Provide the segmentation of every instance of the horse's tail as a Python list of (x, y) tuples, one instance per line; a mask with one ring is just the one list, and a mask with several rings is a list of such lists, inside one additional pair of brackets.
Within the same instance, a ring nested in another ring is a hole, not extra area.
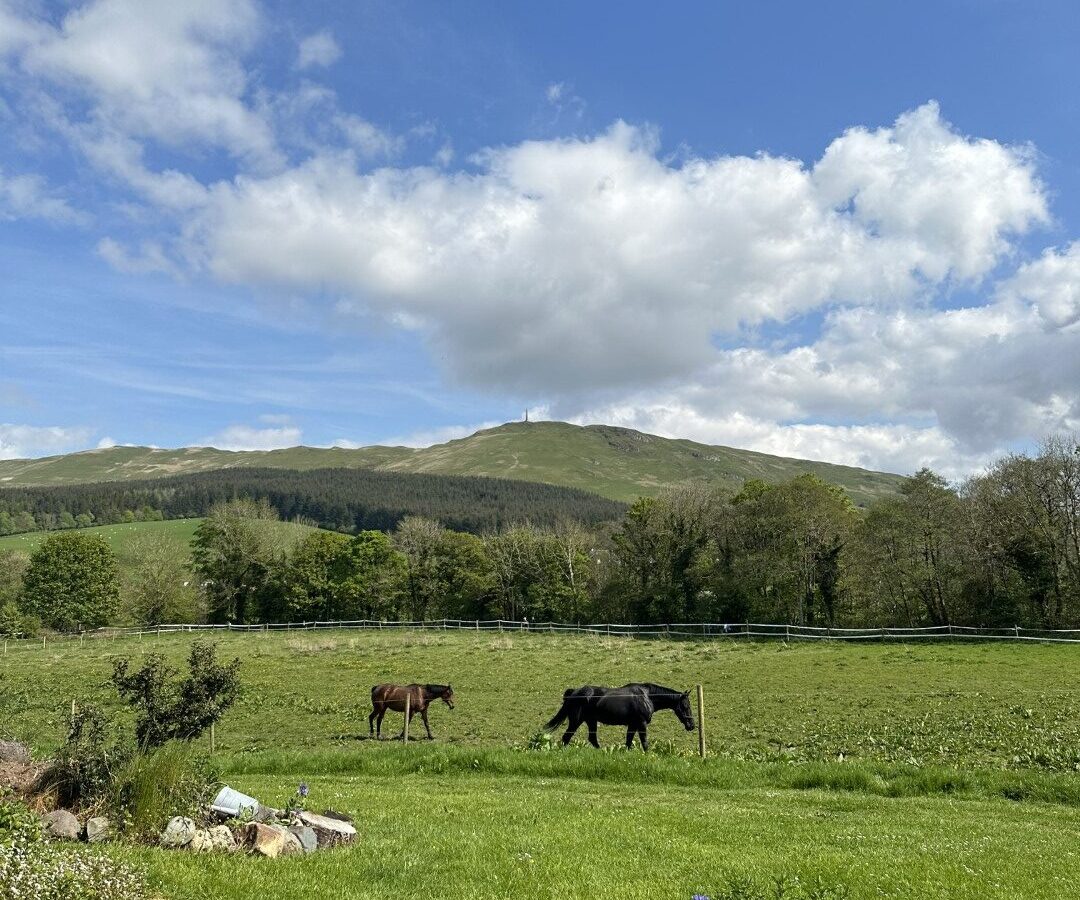
[(553, 718), (543, 727), (543, 731), (550, 731), (554, 729), (569, 717), (570, 701), (574, 689), (567, 689), (564, 693), (563, 702), (560, 708)]

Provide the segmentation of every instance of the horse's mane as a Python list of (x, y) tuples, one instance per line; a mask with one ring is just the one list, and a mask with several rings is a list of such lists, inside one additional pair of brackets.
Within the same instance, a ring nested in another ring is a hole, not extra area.
[(649, 692), (675, 694), (682, 694), (682, 691), (665, 686), (654, 683), (641, 683), (642, 686), (650, 690)]
[(448, 685), (432, 684), (424, 684), (424, 690), (435, 697), (441, 697), (445, 694), (449, 687)]

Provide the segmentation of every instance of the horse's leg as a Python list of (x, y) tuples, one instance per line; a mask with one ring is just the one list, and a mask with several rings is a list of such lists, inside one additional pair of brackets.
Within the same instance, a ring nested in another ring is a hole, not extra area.
[(569, 716), (567, 728), (562, 738), (563, 745), (568, 745), (571, 741), (576, 731), (580, 726), (582, 722), (582, 717), (578, 711), (572, 711)]
[(643, 725), (639, 728), (638, 733), (640, 742), (643, 752), (648, 752), (647, 726)]
[(600, 749), (597, 732), (597, 720), (593, 719), (588, 720), (589, 737), (589, 741), (596, 749)]
[(374, 721), (376, 717), (378, 708), (377, 704), (373, 703), (373, 707), (370, 715), (369, 716), (369, 736), (374, 734)]
[(626, 749), (628, 750), (632, 749), (634, 739), (636, 732), (636, 727), (632, 725), (627, 727), (626, 742)]
[(423, 723), (427, 732), (427, 736), (429, 740), (434, 740), (433, 735), (429, 726), (428, 717), (426, 708), (422, 708), (421, 713)]
[(386, 712), (387, 707), (385, 705), (381, 705), (379, 709), (376, 724), (376, 738), (381, 740), (381, 725)]

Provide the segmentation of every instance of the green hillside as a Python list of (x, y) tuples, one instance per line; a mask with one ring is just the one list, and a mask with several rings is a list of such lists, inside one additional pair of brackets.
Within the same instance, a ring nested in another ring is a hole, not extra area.
[[(165, 521), (151, 521), (99, 526), (79, 530), (81, 534), (101, 535), (124, 564), (130, 554), (130, 547), (136, 540), (149, 535), (160, 535), (176, 545), (176, 552), (186, 558), (190, 552), (190, 542), (198, 526), (203, 521), (200, 517)], [(16, 550), (31, 554), (52, 532), (35, 531), (27, 533), (0, 536), (0, 550)], [(284, 542), (288, 543), (312, 529), (308, 526), (289, 522), (275, 522), (270, 524), (281, 533)]]
[(429, 448), (375, 447), (356, 449), (298, 447), (283, 450), (234, 452), (205, 448), (166, 450), (146, 448), (110, 448), (41, 459), (0, 461), (0, 486), (49, 485), (151, 478), (233, 467), (268, 467), (300, 470), (337, 467), (453, 475), (476, 475), (511, 478), (580, 488), (623, 501), (685, 483), (704, 483), (736, 487), (750, 477), (780, 482), (808, 471), (845, 488), (857, 504), (864, 505), (897, 490), (901, 476), (832, 464), (773, 456), (755, 452), (649, 435), (629, 429), (606, 426), (579, 426), (558, 422), (510, 423)]

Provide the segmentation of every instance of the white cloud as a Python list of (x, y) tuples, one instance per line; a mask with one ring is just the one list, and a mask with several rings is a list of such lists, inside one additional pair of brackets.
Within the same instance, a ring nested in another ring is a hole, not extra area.
[(565, 82), (553, 82), (548, 85), (545, 91), (545, 98), (549, 106), (554, 109), (557, 120), (564, 112), (568, 112), (576, 118), (580, 119), (584, 114), (586, 106), (585, 101), (574, 92), (572, 86)]
[(334, 120), (347, 142), (352, 147), (363, 157), (369, 158), (382, 157), (391, 157), (398, 154), (404, 149), (405, 143), (403, 138), (393, 135), (356, 115), (348, 114), (339, 114)]
[(57, 29), (37, 29), (23, 45), (22, 68), (86, 96), (94, 106), (86, 127), (154, 140), (179, 148), (195, 142), (223, 148), (256, 164), (275, 164), (279, 159), (269, 125), (247, 105), (248, 77), (238, 58), (253, 45), (259, 26), (258, 10), (252, 0), (223, 3), (212, 0), (190, 0), (181, 4), (164, 0), (97, 0), (68, 12)]
[[(269, 178), (246, 178), (214, 186), (209, 203), (188, 227), (185, 253), (224, 280), (344, 295), (393, 321), (421, 323), (454, 375), (473, 385), (557, 395), (602, 388), (627, 388), (699, 372), (715, 359), (713, 335), (839, 303), (893, 305), (919, 299), (936, 286), (981, 279), (1010, 251), (1009, 238), (1047, 219), (1046, 200), (1027, 152), (963, 137), (945, 125), (932, 104), (900, 118), (893, 129), (848, 132), (834, 143), (816, 167), (768, 156), (691, 159), (676, 167), (661, 161), (656, 134), (620, 123), (592, 139), (529, 142), (484, 153), (476, 175), (421, 168), (356, 171), (349, 156), (323, 154)], [(947, 209), (932, 199), (941, 191), (948, 194)]]
[(201, 439), (195, 446), (206, 446), (228, 451), (269, 450), (293, 447), (301, 444), (302, 432), (299, 427), (289, 426), (258, 428), (242, 424), (234, 424), (213, 435)]
[(133, 252), (123, 245), (110, 238), (104, 238), (98, 242), (96, 249), (98, 254), (117, 270), (128, 274), (167, 273), (177, 274), (177, 268), (159, 243), (152, 241), (143, 241), (138, 250)]
[(110, 449), (116, 447), (118, 443), (112, 438), (107, 436), (100, 439), (96, 445), (97, 449)]
[(18, 459), (65, 453), (84, 448), (91, 439), (92, 429), (79, 426), (35, 426), (7, 423), (0, 423), (0, 459)]
[(331, 65), (341, 57), (342, 53), (341, 49), (334, 37), (328, 30), (323, 30), (303, 38), (299, 43), (296, 67), (302, 71), (313, 66), (326, 67)]
[(40, 219), (59, 224), (85, 224), (90, 220), (87, 215), (72, 208), (66, 200), (50, 190), (44, 178), (35, 174), (7, 175), (0, 169), (0, 220), (11, 220), (31, 218)]

